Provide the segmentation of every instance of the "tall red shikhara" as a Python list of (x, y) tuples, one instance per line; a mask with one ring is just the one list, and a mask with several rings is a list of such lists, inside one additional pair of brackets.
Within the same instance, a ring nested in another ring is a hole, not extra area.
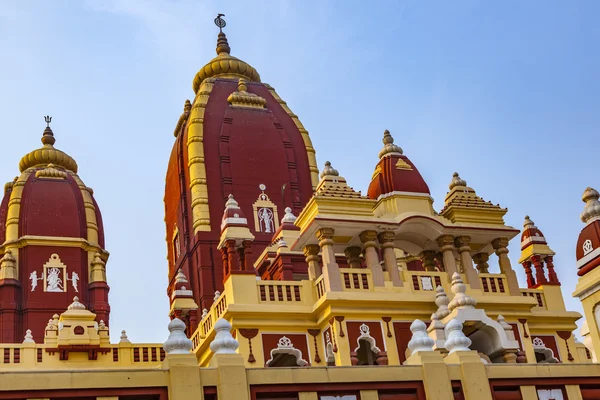
[[(284, 210), (289, 207), (296, 216), (312, 196), (318, 173), (308, 135), (295, 116), (269, 85), (260, 82), (260, 76), (251, 66), (229, 55), (230, 49), (224, 33), (219, 33), (218, 56), (197, 74), (193, 84), (197, 95), (193, 102), (187, 101), (175, 131), (176, 138), (168, 165), (164, 200), (170, 283), (168, 293), (172, 303), (176, 276), (180, 268), (187, 278), (195, 300), (200, 310), (211, 307), (217, 291), (223, 291), (223, 281), (229, 273), (254, 273), (253, 265), (262, 252), (271, 242), (274, 233), (280, 228)], [(245, 224), (253, 239), (221, 241), (223, 214), (230, 193), (247, 219)], [(203, 220), (205, 229), (199, 231), (194, 224), (196, 208), (206, 207), (208, 217)], [(202, 187), (205, 198), (196, 199), (190, 186)], [(190, 155), (190, 149), (200, 143), (202, 147), (203, 156)], [(205, 172), (205, 177), (195, 177), (192, 172), (200, 166)], [(192, 133), (202, 123), (202, 134)], [(201, 118), (193, 114), (199, 109), (204, 110)]]
[(19, 165), (21, 175), (5, 185), (4, 196), (0, 206), (0, 238), (2, 257), (0, 261), (0, 342), (22, 342), (27, 329), (31, 330), (35, 341), (43, 341), (45, 327), (49, 319), (65, 310), (75, 295), (108, 326), (109, 313), (108, 294), (109, 288), (106, 282), (105, 266), (108, 254), (104, 249), (104, 235), (101, 215), (92, 190), (83, 183), (77, 174), (77, 163), (68, 155), (54, 147), (55, 139), (50, 126), (51, 117), (46, 117), (47, 126), (42, 137), (43, 147), (32, 151), (23, 157)]

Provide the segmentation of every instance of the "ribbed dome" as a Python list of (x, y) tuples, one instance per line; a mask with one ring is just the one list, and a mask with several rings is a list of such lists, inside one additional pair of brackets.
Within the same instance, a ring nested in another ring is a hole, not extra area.
[(225, 34), (221, 32), (218, 36), (217, 46), (216, 50), (217, 56), (200, 69), (196, 75), (193, 82), (193, 90), (197, 94), (201, 84), (205, 79), (213, 77), (234, 78), (238, 79), (243, 78), (253, 82), (261, 82), (259, 73), (249, 64), (230, 55), (230, 49)]
[(19, 169), (22, 172), (29, 168), (37, 166), (45, 166), (48, 164), (53, 164), (71, 171), (77, 174), (78, 167), (76, 161), (67, 154), (53, 147), (55, 140), (51, 127), (47, 126), (44, 131), (42, 138), (43, 147), (32, 151), (25, 155), (19, 162)]

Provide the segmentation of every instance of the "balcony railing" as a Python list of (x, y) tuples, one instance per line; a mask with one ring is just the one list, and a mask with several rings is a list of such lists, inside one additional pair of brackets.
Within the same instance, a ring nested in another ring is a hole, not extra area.
[(439, 286), (443, 286), (443, 282), (448, 280), (447, 273), (445, 272), (421, 271), (406, 271), (404, 277), (408, 276), (410, 279), (409, 283), (414, 291), (434, 291)]
[(479, 276), (480, 281), (482, 290), (487, 293), (493, 293), (504, 294), (508, 295), (506, 284), (506, 276), (502, 274), (498, 274), (480, 273)]
[(546, 308), (546, 302), (544, 293), (542, 289), (520, 289), (521, 294), (524, 296), (528, 296), (533, 298), (537, 301), (538, 305), (538, 307), (542, 308)]
[(291, 302), (302, 302), (302, 295), (301, 295), (303, 287), (302, 283), (298, 282), (280, 281), (258, 281), (257, 285), (259, 297), (259, 302), (264, 303)]
[(372, 278), (371, 271), (366, 269), (353, 269), (345, 268), (340, 271), (342, 282), (343, 290), (360, 290), (373, 291), (373, 283)]

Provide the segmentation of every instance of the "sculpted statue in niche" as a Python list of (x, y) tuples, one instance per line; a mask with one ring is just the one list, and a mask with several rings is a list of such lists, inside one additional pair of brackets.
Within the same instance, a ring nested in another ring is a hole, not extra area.
[(260, 228), (261, 232), (269, 233), (273, 233), (275, 231), (274, 227), (274, 223), (273, 212), (270, 208), (262, 208), (258, 210), (258, 214), (260, 223)]
[(48, 270), (46, 290), (48, 292), (64, 292), (63, 282), (60, 276), (62, 271), (59, 268), (53, 267)]
[[(66, 265), (62, 263), (58, 255), (56, 254), (52, 254), (48, 262), (44, 266), (43, 274), (44, 284), (44, 291), (49, 292), (64, 292), (67, 290), (64, 286), (64, 280), (68, 280), (66, 272)], [(77, 276), (76, 281), (80, 278)]]

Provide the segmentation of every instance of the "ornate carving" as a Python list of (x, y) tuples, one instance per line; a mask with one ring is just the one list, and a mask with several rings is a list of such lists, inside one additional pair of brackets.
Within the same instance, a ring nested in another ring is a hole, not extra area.
[(382, 317), (382, 319), (386, 324), (386, 336), (389, 338), (393, 337), (392, 336), (392, 334), (390, 330), (389, 323), (392, 319), (391, 317)]
[(342, 316), (336, 316), (334, 317), (338, 324), (339, 328), (339, 332), (338, 333), (340, 337), (344, 337), (345, 335), (342, 326), (342, 322), (344, 319), (344, 317)]
[(291, 340), (285, 336), (282, 336), (279, 340), (276, 348), (271, 350), (270, 354), (271, 358), (265, 363), (267, 367), (273, 360), (275, 354), (287, 354), (292, 355), (296, 358), (296, 362), (298, 366), (304, 366), (308, 365), (308, 362), (302, 358), (302, 352), (298, 349), (295, 348)]
[(36, 171), (36, 178), (61, 179), (66, 179), (67, 177), (67, 173), (58, 169), (53, 165), (55, 164), (49, 163), (46, 168), (39, 170)]
[(251, 340), (256, 337), (259, 331), (258, 329), (239, 329), (240, 335), (248, 340), (249, 347), (249, 351), (248, 362), (251, 363), (257, 362), (253, 354), (252, 345)]
[(266, 104), (267, 103), (265, 99), (253, 93), (247, 91), (246, 79), (240, 78), (238, 82), (238, 86), (237, 91), (230, 94), (227, 100), (232, 106), (237, 107), (253, 108), (258, 109), (263, 109)]
[(320, 330), (316, 329), (308, 329), (308, 332), (312, 337), (313, 335), (315, 352), (314, 361), (316, 363), (320, 363), (321, 359), (318, 350), (317, 340), (317, 336), (320, 334)]

